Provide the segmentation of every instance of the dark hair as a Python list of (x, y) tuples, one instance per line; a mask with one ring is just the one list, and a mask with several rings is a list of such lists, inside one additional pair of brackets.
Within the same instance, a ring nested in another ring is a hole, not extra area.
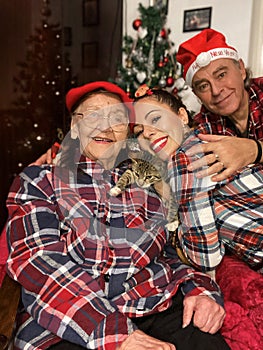
[(246, 90), (248, 90), (251, 84), (252, 73), (251, 69), (247, 67), (246, 70), (246, 77), (244, 81), (244, 85)]
[[(250, 68), (246, 67), (245, 70), (246, 72), (246, 76), (244, 80), (244, 86), (247, 91), (250, 88), (252, 76), (252, 72)], [(240, 62), (235, 60), (233, 60), (234, 64), (238, 65), (240, 69)]]
[(188, 115), (189, 122), (188, 123), (189, 127), (193, 127), (193, 120), (191, 114), (183, 103), (179, 96), (173, 94), (163, 89), (159, 88), (154, 88), (150, 90), (150, 94), (146, 94), (142, 96), (136, 97), (134, 99), (134, 104), (142, 99), (147, 99), (145, 98), (153, 99), (168, 106), (177, 114), (178, 114), (180, 108), (184, 108), (186, 111)]

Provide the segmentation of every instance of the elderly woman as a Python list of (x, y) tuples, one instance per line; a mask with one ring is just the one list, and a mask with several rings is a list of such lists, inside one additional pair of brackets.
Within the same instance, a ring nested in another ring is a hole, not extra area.
[(71, 131), (62, 145), (62, 152), (56, 166), (29, 166), (15, 180), (10, 190), (7, 202), (9, 211), (8, 228), (10, 251), (8, 262), (8, 273), (22, 285), (22, 302), (24, 307), (18, 325), (15, 342), (16, 349), (137, 349), (210, 349), (229, 349), (219, 332), (225, 315), (218, 286), (207, 276), (185, 265), (167, 248), (168, 234), (164, 227), (165, 212), (159, 197), (154, 192), (132, 186), (118, 197), (109, 197), (108, 192), (128, 166), (125, 154), (126, 140), (129, 133), (128, 114), (132, 115), (132, 110), (125, 92), (113, 84), (106, 82), (95, 82), (70, 90), (66, 99), (67, 106), (72, 115)]

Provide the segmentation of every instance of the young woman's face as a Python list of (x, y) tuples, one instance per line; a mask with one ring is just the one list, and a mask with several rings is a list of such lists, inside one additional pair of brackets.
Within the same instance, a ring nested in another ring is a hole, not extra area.
[(87, 98), (76, 110), (73, 114), (71, 126), (71, 131), (72, 135), (79, 138), (80, 142), (81, 151), (85, 156), (102, 164), (106, 169), (110, 169), (114, 164), (117, 157), (120, 151), (124, 146), (128, 133), (128, 113), (125, 107), (118, 98), (106, 93), (98, 93)]
[(134, 106), (136, 118), (134, 132), (137, 136), (140, 145), (143, 149), (156, 154), (163, 160), (167, 159), (180, 145), (182, 142), (184, 134), (184, 124), (188, 124), (188, 116), (186, 111), (184, 108), (180, 108), (178, 114), (172, 111), (170, 107), (155, 100), (150, 98), (148, 98), (137, 101)]

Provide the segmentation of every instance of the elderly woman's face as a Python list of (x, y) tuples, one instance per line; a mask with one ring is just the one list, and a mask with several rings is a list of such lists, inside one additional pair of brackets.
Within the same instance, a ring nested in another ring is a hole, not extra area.
[(125, 145), (126, 140), (128, 133), (128, 113), (126, 108), (118, 98), (111, 94), (98, 93), (87, 98), (74, 112), (71, 125), (72, 133), (79, 138), (80, 142), (81, 152), (86, 156), (101, 163), (106, 169), (110, 169), (114, 164), (117, 157), (120, 151)]

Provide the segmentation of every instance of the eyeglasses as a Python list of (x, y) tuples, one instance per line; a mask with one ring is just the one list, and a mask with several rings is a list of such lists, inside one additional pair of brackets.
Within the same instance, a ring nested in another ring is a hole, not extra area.
[(109, 123), (110, 126), (113, 131), (124, 131), (127, 129), (129, 122), (128, 116), (122, 111), (111, 111), (109, 115), (104, 115), (106, 114), (99, 111), (88, 111), (90, 112), (82, 113), (76, 113), (78, 112), (73, 113), (73, 116), (80, 116), (83, 118), (80, 121), (93, 126), (100, 123), (102, 119), (108, 119)]

